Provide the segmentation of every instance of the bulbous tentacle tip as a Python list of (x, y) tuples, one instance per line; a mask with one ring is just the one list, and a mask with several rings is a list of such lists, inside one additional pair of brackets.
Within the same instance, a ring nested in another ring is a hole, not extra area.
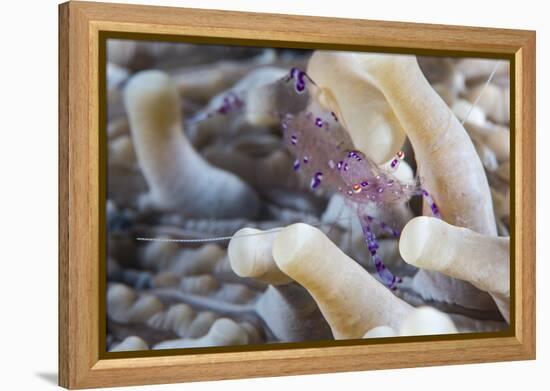
[(425, 265), (421, 263), (423, 259), (424, 249), (430, 239), (430, 234), (432, 222), (432, 218), (425, 216), (420, 216), (414, 218), (406, 224), (402, 231), (399, 243), (399, 250), (403, 259), (408, 263), (418, 267), (425, 267)]

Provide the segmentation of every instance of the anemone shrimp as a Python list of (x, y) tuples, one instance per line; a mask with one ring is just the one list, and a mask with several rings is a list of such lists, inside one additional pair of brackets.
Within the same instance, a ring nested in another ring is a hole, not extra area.
[(350, 207), (355, 211), (361, 224), (364, 239), (380, 279), (388, 288), (395, 290), (402, 280), (391, 272), (385, 265), (377, 251), (379, 247), (377, 236), (375, 232), (377, 228), (397, 238), (401, 235), (398, 230), (368, 214), (365, 207), (369, 203), (381, 208), (387, 208), (394, 204), (408, 201), (412, 196), (421, 195), (427, 201), (434, 216), (440, 218), (439, 208), (427, 190), (422, 188), (418, 179), (409, 183), (401, 181), (393, 174), (404, 157), (403, 151), (398, 151), (391, 161), (388, 169), (379, 166), (363, 153), (355, 149), (352, 140), (334, 111), (329, 111), (318, 102), (319, 89), (311, 78), (302, 70), (293, 68), (288, 75), (276, 84), (276, 102), (282, 102), (276, 113), (279, 118), (285, 144), (295, 159), (293, 167), (297, 171), (304, 171), (311, 179), (310, 186), (312, 190), (324, 185), (341, 193)]
[[(302, 171), (310, 178), (310, 189), (315, 190), (322, 186), (335, 190), (344, 196), (346, 204), (355, 212), (361, 224), (363, 237), (382, 283), (390, 289), (395, 290), (402, 279), (394, 275), (385, 265), (377, 251), (379, 247), (376, 231), (381, 230), (398, 239), (400, 231), (367, 213), (367, 205), (373, 204), (378, 208), (391, 208), (394, 204), (406, 202), (413, 196), (422, 195), (427, 202), (434, 216), (440, 218), (439, 208), (427, 190), (421, 187), (419, 178), (408, 183), (398, 179), (394, 174), (404, 156), (403, 151), (398, 151), (390, 163), (388, 169), (379, 166), (363, 153), (355, 149), (352, 141), (345, 127), (334, 112), (322, 106), (319, 98), (320, 90), (312, 79), (303, 71), (293, 67), (286, 76), (276, 82), (263, 87), (271, 98), (271, 103), (274, 107), (271, 115), (277, 119), (281, 129), (285, 146), (294, 157), (293, 170)], [(228, 92), (215, 109), (194, 119), (195, 123), (219, 116), (228, 116), (239, 115), (247, 105), (245, 99), (234, 92)], [(200, 241), (228, 240), (234, 237), (200, 239)], [(173, 240), (181, 243), (198, 240)]]

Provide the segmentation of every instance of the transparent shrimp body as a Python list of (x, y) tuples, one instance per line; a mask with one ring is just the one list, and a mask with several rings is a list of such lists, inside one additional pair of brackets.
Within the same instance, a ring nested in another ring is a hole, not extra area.
[[(390, 289), (396, 289), (401, 280), (388, 270), (378, 253), (379, 244), (375, 231), (383, 231), (395, 237), (399, 237), (399, 231), (368, 214), (366, 205), (374, 204), (379, 208), (391, 208), (392, 205), (408, 201), (413, 195), (422, 195), (427, 201), (436, 217), (440, 217), (438, 207), (426, 190), (422, 189), (416, 180), (406, 183), (401, 181), (393, 174), (404, 156), (401, 151), (397, 152), (388, 169), (382, 168), (361, 152), (354, 149), (353, 143), (344, 125), (333, 111), (326, 109), (321, 103), (321, 90), (305, 72), (294, 67), (285, 78), (262, 88), (270, 89), (269, 93), (274, 109), (273, 115), (279, 119), (285, 145), (294, 158), (293, 169), (302, 172), (310, 178), (310, 186), (313, 191), (322, 186), (338, 191), (345, 197), (346, 202), (357, 214), (361, 224), (364, 238), (381, 281)], [(219, 115), (236, 115), (247, 105), (244, 100), (231, 94), (224, 101), (224, 105), (214, 112), (207, 115), (206, 118)]]

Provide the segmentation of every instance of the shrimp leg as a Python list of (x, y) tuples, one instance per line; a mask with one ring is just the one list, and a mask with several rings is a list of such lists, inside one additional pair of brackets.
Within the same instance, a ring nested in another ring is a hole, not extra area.
[(376, 224), (384, 231), (388, 233), (394, 237), (397, 238), (400, 236), (400, 232), (397, 230), (393, 228), (384, 222), (372, 216), (368, 215), (366, 215), (366, 219), (370, 222), (372, 222)]
[(381, 258), (378, 254), (377, 251), (379, 247), (378, 241), (371, 227), (371, 220), (366, 216), (361, 219), (361, 223), (364, 237), (378, 274), (384, 285), (385, 285), (392, 290), (396, 290), (399, 283), (403, 281), (401, 278), (394, 275), (384, 264)]
[(420, 194), (424, 197), (430, 208), (434, 217), (441, 219), (441, 215), (439, 209), (432, 196), (424, 189), (420, 189)]

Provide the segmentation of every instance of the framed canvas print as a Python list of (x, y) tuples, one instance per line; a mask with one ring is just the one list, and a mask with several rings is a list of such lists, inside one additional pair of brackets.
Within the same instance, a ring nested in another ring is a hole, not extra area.
[(535, 32), (527, 31), (79, 2), (60, 4), (60, 307), (59, 383), (66, 388), (81, 388), (529, 359), (535, 358)]

